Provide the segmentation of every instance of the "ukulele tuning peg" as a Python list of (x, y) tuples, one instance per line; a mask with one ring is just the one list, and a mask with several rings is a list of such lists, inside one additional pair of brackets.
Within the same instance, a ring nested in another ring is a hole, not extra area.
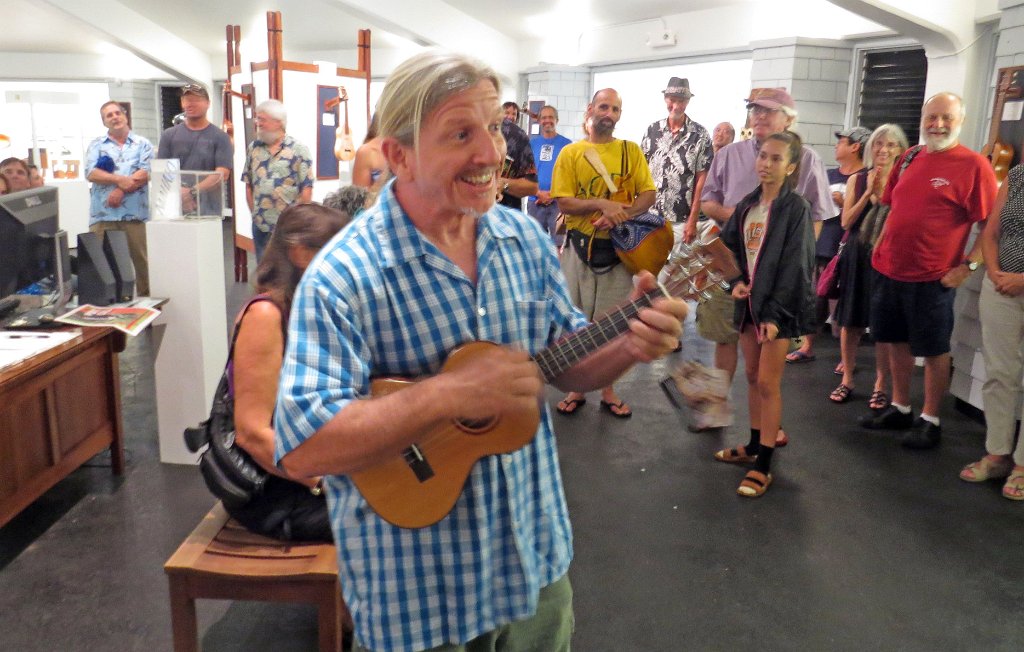
[(677, 254), (683, 257), (689, 257), (693, 255), (693, 248), (688, 244), (683, 241), (679, 241), (676, 246), (676, 250)]
[(700, 301), (709, 301), (712, 297), (711, 293), (707, 290), (702, 288), (696, 294), (696, 295)]

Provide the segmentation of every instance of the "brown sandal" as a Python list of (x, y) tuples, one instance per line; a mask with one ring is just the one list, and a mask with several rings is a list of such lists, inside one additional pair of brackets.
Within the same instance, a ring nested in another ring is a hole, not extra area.
[(751, 463), (756, 460), (756, 456), (748, 455), (744, 446), (737, 447), (718, 451), (714, 454), (715, 459), (722, 462), (738, 464), (747, 463)]
[(749, 470), (737, 490), (737, 494), (743, 497), (754, 498), (762, 496), (767, 490), (773, 481), (773, 477), (770, 473), (765, 474), (755, 470)]

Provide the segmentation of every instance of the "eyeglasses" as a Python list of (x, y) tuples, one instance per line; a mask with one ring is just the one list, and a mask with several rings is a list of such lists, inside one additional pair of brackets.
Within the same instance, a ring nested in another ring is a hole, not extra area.
[(779, 111), (779, 109), (770, 109), (759, 105), (755, 105), (749, 108), (749, 113), (752, 115), (769, 115), (775, 113)]

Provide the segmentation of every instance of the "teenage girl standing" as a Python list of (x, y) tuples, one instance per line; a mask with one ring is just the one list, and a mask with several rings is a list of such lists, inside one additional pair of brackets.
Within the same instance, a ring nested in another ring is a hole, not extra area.
[(762, 145), (755, 163), (761, 185), (739, 203), (722, 233), (722, 240), (736, 256), (742, 275), (734, 281), (732, 294), (736, 302), (735, 321), (739, 330), (749, 388), (748, 395), (751, 429), (747, 445), (716, 452), (716, 460), (732, 463), (755, 463), (736, 491), (743, 497), (761, 497), (773, 480), (770, 469), (782, 412), (781, 380), (790, 338), (814, 332), (815, 304), (812, 277), (815, 262), (814, 237), (808, 202), (793, 189), (797, 178), (802, 142), (794, 132), (781, 132), (769, 136)]

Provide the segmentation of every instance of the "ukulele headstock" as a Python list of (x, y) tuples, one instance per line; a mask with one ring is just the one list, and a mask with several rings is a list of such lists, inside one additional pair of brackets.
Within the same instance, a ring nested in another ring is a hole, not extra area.
[(732, 255), (719, 238), (713, 237), (705, 242), (698, 240), (691, 244), (679, 241), (673, 249), (662, 272), (662, 286), (673, 296), (699, 302), (707, 301), (712, 297), (711, 290), (716, 286), (727, 292), (729, 288), (728, 279), (734, 278), (739, 272)]

